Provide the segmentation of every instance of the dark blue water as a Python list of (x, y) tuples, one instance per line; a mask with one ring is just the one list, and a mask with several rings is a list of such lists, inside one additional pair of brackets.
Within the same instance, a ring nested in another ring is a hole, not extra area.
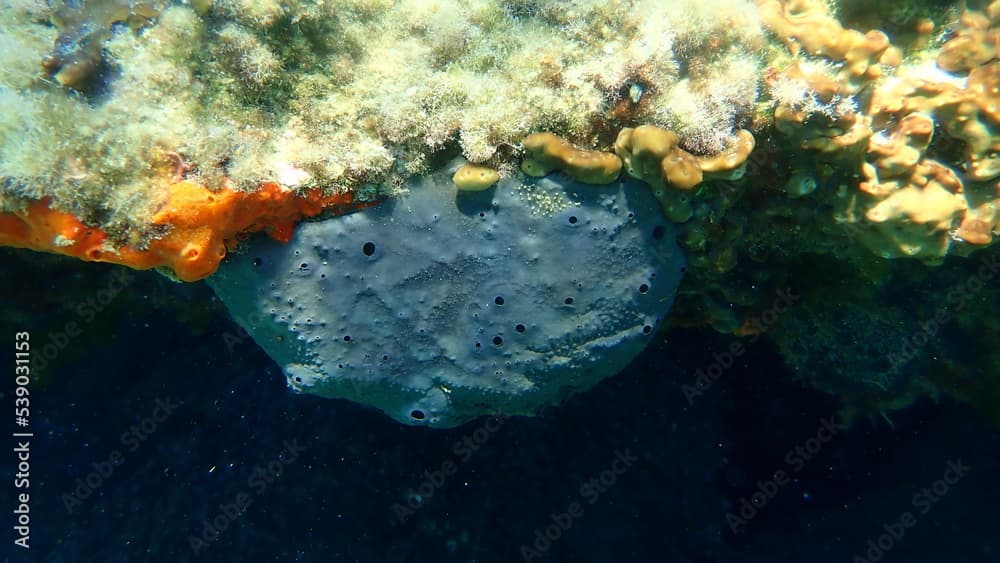
[[(796, 383), (767, 339), (759, 340), (705, 392), (689, 404), (681, 387), (730, 344), (729, 338), (701, 329), (667, 331), (624, 373), (538, 417), (483, 421), (444, 431), (400, 426), (383, 415), (355, 404), (290, 394), (276, 366), (232, 323), (204, 284), (174, 284), (151, 272), (138, 273), (127, 289), (84, 318), (75, 307), (114, 282), (115, 268), (5, 250), (4, 340), (12, 344), (14, 330), (30, 330), (39, 345), (74, 321), (80, 328), (32, 383), (30, 550), (16, 548), (8, 525), (2, 552), (12, 561), (110, 561), (591, 562), (643, 561), (720, 562), (884, 561), (889, 562), (999, 562), (1000, 433), (968, 407), (950, 402), (920, 402), (885, 419), (861, 419), (842, 429), (834, 399)], [(13, 437), (0, 463), (7, 480), (0, 504), (13, 521)], [(4, 383), (4, 405), (12, 407), (11, 376)]]

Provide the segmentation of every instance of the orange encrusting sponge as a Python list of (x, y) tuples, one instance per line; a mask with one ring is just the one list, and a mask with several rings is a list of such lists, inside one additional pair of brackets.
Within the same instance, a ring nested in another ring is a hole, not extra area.
[(127, 247), (115, 248), (109, 244), (107, 234), (98, 228), (85, 225), (71, 214), (51, 209), (47, 200), (32, 202), (24, 212), (0, 213), (0, 246), (11, 246), (72, 256), (85, 260), (119, 264), (138, 269), (147, 269), (159, 266), (169, 267), (182, 281), (196, 281), (214, 273), (228, 249), (242, 235), (263, 230), (276, 239), (286, 243), (291, 237), (295, 223), (303, 218), (316, 216), (326, 208), (341, 212), (372, 205), (368, 203), (354, 203), (352, 194), (324, 195), (318, 190), (297, 194), (274, 183), (265, 183), (256, 192), (240, 192), (227, 188), (214, 192), (196, 183), (183, 181), (170, 185), (167, 203), (153, 215), (152, 224), (170, 227), (166, 235), (150, 242), (146, 251)]

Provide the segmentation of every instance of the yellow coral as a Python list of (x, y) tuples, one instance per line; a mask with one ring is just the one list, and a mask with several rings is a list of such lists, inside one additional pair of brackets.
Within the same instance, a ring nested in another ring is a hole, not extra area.
[(947, 71), (967, 71), (989, 62), (996, 57), (1000, 43), (1000, 29), (996, 29), (1000, 19), (1000, 3), (994, 3), (990, 8), (990, 16), (976, 11), (966, 11), (961, 15), (958, 26), (953, 30), (956, 35), (942, 46), (937, 58), (937, 63), (939, 67)]
[(807, 53), (844, 62), (842, 76), (850, 81), (857, 80), (866, 81), (882, 75), (884, 64), (893, 65), (899, 64), (901, 56), (898, 50), (891, 46), (888, 38), (883, 32), (875, 30), (864, 33), (843, 28), (839, 21), (831, 14), (827, 3), (821, 0), (758, 0), (760, 15), (766, 27), (785, 41), (791, 51), (796, 55), (801, 45)]
[[(800, 148), (829, 154), (842, 155), (848, 150), (863, 143), (871, 134), (871, 120), (850, 104), (851, 86), (826, 73), (824, 68), (795, 62), (781, 73), (780, 80), (808, 88), (810, 96), (814, 96), (811, 104), (801, 104), (796, 100), (779, 102), (774, 112), (775, 127), (798, 144)], [(776, 77), (771, 80), (775, 82), (780, 79)]]
[(614, 145), (615, 152), (625, 164), (625, 169), (630, 176), (648, 183), (667, 218), (675, 222), (685, 222), (691, 217), (692, 211), (689, 197), (684, 192), (702, 181), (702, 173), (694, 156), (678, 147), (679, 140), (676, 134), (654, 126), (645, 125), (634, 128), (625, 128), (619, 133)]
[(500, 174), (495, 170), (485, 166), (468, 163), (459, 168), (453, 175), (453, 182), (460, 191), (482, 191), (488, 189), (500, 180)]
[(699, 167), (704, 173), (727, 177), (731, 177), (735, 171), (740, 173), (736, 175), (741, 176), (747, 160), (755, 145), (755, 140), (753, 134), (745, 129), (740, 129), (733, 137), (722, 152), (714, 155), (700, 156), (696, 157)]
[(681, 190), (690, 190), (702, 181), (702, 172), (697, 159), (679, 147), (679, 139), (675, 133), (654, 126), (644, 125), (636, 128), (625, 128), (619, 133), (614, 146), (615, 152), (625, 163), (628, 174), (649, 184), (656, 190), (664, 188), (668, 185)]
[(643, 181), (650, 185), (666, 216), (674, 222), (684, 222), (690, 218), (692, 211), (689, 196), (683, 193), (699, 185), (707, 173), (717, 177), (728, 178), (740, 176), (744, 165), (755, 144), (754, 137), (749, 131), (741, 130), (734, 135), (724, 151), (717, 154), (697, 157), (680, 148), (677, 134), (654, 126), (645, 125), (634, 128), (625, 128), (619, 132), (614, 145), (615, 152), (625, 164), (625, 169), (630, 176)]
[(526, 155), (521, 167), (525, 174), (538, 177), (557, 170), (565, 173), (579, 182), (590, 184), (607, 184), (616, 180), (621, 170), (622, 162), (613, 154), (597, 151), (578, 149), (566, 140), (550, 133), (536, 133), (526, 137), (522, 143)]
[[(824, 57), (842, 65), (840, 72), (796, 61), (770, 79), (772, 83), (804, 85), (810, 104), (783, 94), (774, 112), (776, 128), (800, 146), (856, 168), (861, 178), (857, 192), (835, 202), (839, 215), (856, 228), (852, 232), (880, 256), (912, 256), (935, 263), (948, 253), (956, 240), (973, 246), (989, 244), (1000, 227), (996, 210), (1000, 203), (998, 186), (983, 185), (1000, 177), (1000, 62), (994, 62), (1000, 17), (1000, 0), (994, 1), (985, 14), (966, 10), (954, 37), (945, 44), (936, 62), (942, 70), (969, 72), (965, 82), (926, 66), (902, 68), (897, 76), (880, 80), (886, 67), (899, 64), (894, 50), (879, 32), (863, 33), (842, 28), (819, 0), (760, 0), (763, 22), (795, 51), (799, 44), (811, 55)], [(963, 148), (960, 160), (949, 161), (932, 146), (937, 125)], [(842, 103), (866, 84), (872, 92), (866, 108)]]

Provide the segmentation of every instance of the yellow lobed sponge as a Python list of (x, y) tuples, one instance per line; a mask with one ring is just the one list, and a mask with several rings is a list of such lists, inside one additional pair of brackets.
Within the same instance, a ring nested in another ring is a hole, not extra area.
[(522, 171), (529, 176), (540, 177), (557, 170), (565, 173), (575, 180), (587, 184), (607, 184), (616, 180), (621, 172), (622, 161), (613, 154), (604, 152), (578, 149), (567, 141), (551, 133), (535, 133), (525, 138), (522, 144), (526, 154), (521, 166)]
[(452, 178), (453, 182), (459, 191), (482, 191), (488, 189), (500, 180), (500, 176), (497, 170), (485, 166), (468, 163), (459, 168), (454, 174)]

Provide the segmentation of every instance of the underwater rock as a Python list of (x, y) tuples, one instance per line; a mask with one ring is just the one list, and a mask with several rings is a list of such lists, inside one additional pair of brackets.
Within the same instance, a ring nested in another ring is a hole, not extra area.
[(114, 26), (119, 25), (138, 30), (150, 24), (166, 3), (161, 0), (82, 0), (78, 1), (56, 1), (53, 5), (53, 22), (61, 31), (52, 52), (43, 62), (43, 67), (60, 86), (82, 91), (92, 88), (92, 83), (107, 65), (104, 55), (104, 44), (113, 34)]
[[(442, 149), (459, 149), (468, 161), (497, 168), (520, 165), (515, 147), (530, 134), (548, 130), (584, 148), (606, 151), (620, 127), (648, 124), (671, 128), (694, 154), (717, 154), (733, 132), (754, 119), (767, 38), (750, 0), (692, 0), (633, 3), (535, 1), (337, 2), (254, 0), (29, 0), (0, 4), (0, 212), (18, 212), (34, 201), (48, 200), (52, 209), (72, 214), (88, 226), (116, 232), (115, 243), (152, 240), (162, 232), (151, 223), (162, 178), (159, 154), (173, 154), (184, 166), (184, 177), (214, 190), (227, 185), (249, 193), (273, 182), (298, 192), (317, 189), (369, 200), (389, 195), (399, 184), (432, 168)], [(614, 179), (619, 165), (611, 154), (595, 155), (596, 178)]]
[(601, 186), (584, 185), (560, 176), (532, 180), (519, 175), (502, 181), (496, 189), (456, 194), (450, 178), (457, 163), (442, 172), (407, 184), (410, 194), (357, 213), (300, 225), (293, 239), (286, 245), (262, 238), (250, 242), (244, 253), (230, 255), (209, 282), (235, 318), (285, 371), (291, 389), (328, 397), (345, 398), (377, 407), (401, 423), (451, 427), (485, 414), (531, 414), (620, 371), (653, 337), (657, 325), (668, 312), (686, 264), (674, 240), (673, 227), (663, 217), (647, 186), (632, 180)]

